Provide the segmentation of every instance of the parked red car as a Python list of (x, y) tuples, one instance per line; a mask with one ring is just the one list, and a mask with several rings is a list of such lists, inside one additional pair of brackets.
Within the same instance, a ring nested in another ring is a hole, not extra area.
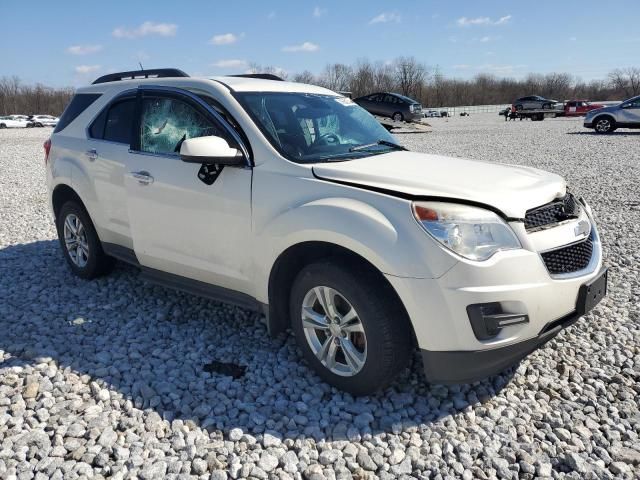
[(584, 100), (572, 100), (565, 102), (564, 111), (565, 116), (582, 116), (586, 115), (589, 111), (604, 107), (604, 105), (592, 103), (588, 101)]

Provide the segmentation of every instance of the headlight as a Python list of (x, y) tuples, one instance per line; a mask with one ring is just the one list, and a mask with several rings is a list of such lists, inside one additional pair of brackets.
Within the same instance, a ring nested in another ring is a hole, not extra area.
[(495, 213), (484, 209), (460, 204), (439, 202), (413, 202), (413, 212), (416, 219), (426, 232), (447, 248), (467, 259), (481, 261), (488, 259), (497, 252), (501, 250), (520, 249), (521, 245), (513, 230)]

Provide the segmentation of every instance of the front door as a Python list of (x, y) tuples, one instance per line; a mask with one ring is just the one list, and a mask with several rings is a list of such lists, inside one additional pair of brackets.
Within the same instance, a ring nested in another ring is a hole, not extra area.
[(181, 162), (178, 151), (183, 139), (212, 135), (227, 137), (229, 132), (200, 105), (188, 96), (172, 91), (154, 90), (142, 92), (139, 98), (139, 125), (125, 181), (128, 209), (135, 253), (141, 265), (155, 269), (250, 294), (249, 268), (250, 264), (249, 243), (251, 231), (251, 180), (252, 172), (251, 168), (225, 167), (213, 184), (207, 185), (198, 176), (201, 165)]
[(621, 109), (620, 118), (621, 116), (621, 123), (628, 124), (635, 126), (640, 126), (640, 98), (639, 98), (632, 101), (625, 103)]

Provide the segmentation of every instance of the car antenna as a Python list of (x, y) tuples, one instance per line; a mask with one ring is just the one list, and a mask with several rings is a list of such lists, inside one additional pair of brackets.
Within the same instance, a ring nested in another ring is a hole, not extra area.
[(142, 61), (137, 62), (139, 63), (140, 69), (142, 71), (144, 70), (143, 66), (141, 62)]

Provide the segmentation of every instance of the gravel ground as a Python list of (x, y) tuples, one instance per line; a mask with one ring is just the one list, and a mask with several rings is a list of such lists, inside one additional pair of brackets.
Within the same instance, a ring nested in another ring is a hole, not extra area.
[[(611, 275), (609, 297), (590, 314), (510, 371), (474, 385), (448, 387), (424, 383), (418, 360), (390, 389), (375, 396), (356, 399), (326, 386), (301, 361), (291, 337), (269, 338), (258, 315), (144, 283), (135, 269), (120, 264), (111, 276), (88, 283), (72, 276), (63, 262), (46, 202), (42, 146), (48, 129), (0, 131), (0, 478), (235, 478), (520, 478), (638, 478), (640, 474), (639, 350), (640, 232), (640, 134), (621, 131), (609, 136), (596, 136), (582, 129), (580, 120), (559, 119), (540, 122), (507, 122), (495, 114), (449, 119), (431, 119), (433, 133), (397, 136), (414, 150), (536, 166), (562, 174), (594, 206)], [(204, 371), (203, 366), (216, 359), (246, 366), (246, 374), (237, 379)]]

